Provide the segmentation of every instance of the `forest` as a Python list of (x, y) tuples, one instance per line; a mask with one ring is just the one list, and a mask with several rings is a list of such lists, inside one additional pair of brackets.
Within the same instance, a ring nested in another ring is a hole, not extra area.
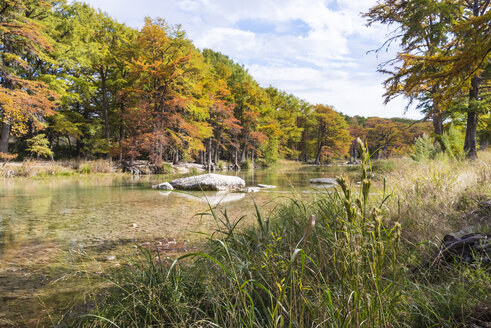
[(385, 82), (387, 102), (397, 96), (404, 96), (424, 113), (424, 120), (351, 117), (326, 104), (312, 104), (271, 86), (262, 88), (242, 65), (211, 49), (197, 49), (180, 26), (171, 26), (162, 19), (146, 18), (143, 28), (136, 30), (118, 22), (103, 12), (81, 2), (41, 0), (8, 0), (0, 4), (1, 68), (0, 112), (1, 124), (0, 155), (4, 161), (31, 158), (63, 159), (80, 158), (88, 159), (105, 158), (129, 162), (143, 158), (158, 167), (164, 162), (195, 161), (213, 169), (221, 161), (227, 161), (231, 169), (239, 169), (244, 162), (267, 166), (282, 158), (321, 164), (338, 159), (357, 160), (356, 137), (366, 141), (370, 151), (377, 159), (406, 154), (414, 147), (415, 140), (424, 135), (434, 138), (439, 149), (445, 149), (444, 132), (452, 128), (457, 136), (465, 132), (465, 151), (468, 157), (476, 157), (478, 148), (486, 148), (490, 138), (489, 92), (490, 64), (489, 12), (485, 8), (472, 12), (464, 0), (453, 8), (432, 8), (426, 11), (417, 6), (410, 9), (418, 12), (418, 23), (403, 15), (398, 1), (387, 1), (388, 5), (374, 6), (366, 15), (369, 23), (399, 24), (400, 30), (388, 40), (400, 39), (403, 49), (395, 59), (380, 66), (379, 70), (390, 75)]

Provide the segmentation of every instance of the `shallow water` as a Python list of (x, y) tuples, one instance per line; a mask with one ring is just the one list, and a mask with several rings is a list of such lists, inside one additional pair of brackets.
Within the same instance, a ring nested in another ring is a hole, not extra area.
[(211, 205), (226, 208), (233, 221), (245, 215), (252, 220), (254, 211), (251, 195), (266, 216), (278, 204), (291, 197), (307, 199), (324, 189), (309, 185), (309, 179), (319, 177), (333, 177), (328, 173), (285, 171), (279, 173), (272, 169), (238, 173), (250, 187), (257, 184), (277, 185), (276, 189), (263, 190), (253, 194), (213, 192), (199, 193), (164, 192), (150, 189), (151, 184), (168, 181), (173, 177), (156, 176), (133, 178), (126, 176), (88, 176), (39, 180), (0, 180), (0, 326), (36, 326), (39, 319), (53, 312), (53, 308), (67, 306), (73, 295), (80, 295), (90, 287), (83, 270), (95, 272), (104, 267), (107, 256), (118, 257), (109, 265), (119, 264), (124, 249), (131, 249), (132, 245), (161, 240), (193, 241), (200, 236), (196, 232), (212, 232), (216, 227), (215, 221), (209, 216), (197, 215), (208, 210), (206, 198)]

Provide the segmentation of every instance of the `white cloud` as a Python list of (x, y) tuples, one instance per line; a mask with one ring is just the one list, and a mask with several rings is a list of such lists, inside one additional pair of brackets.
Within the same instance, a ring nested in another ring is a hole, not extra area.
[[(264, 86), (272, 85), (303, 98), (309, 102), (331, 104), (340, 111), (353, 115), (378, 115), (386, 117), (402, 116), (405, 103), (399, 100), (384, 107), (382, 98), (383, 88), (380, 83), (385, 78), (375, 71), (380, 60), (366, 52), (380, 46), (385, 38), (385, 28), (380, 26), (366, 27), (364, 18), (359, 14), (375, 4), (375, 0), (248, 0), (185, 0), (177, 1), (141, 0), (137, 2), (126, 0), (85, 0), (91, 4), (105, 11), (117, 19), (135, 27), (141, 27), (145, 16), (162, 17), (172, 24), (181, 24), (199, 48), (211, 48), (227, 55), (246, 66), (254, 77)], [(273, 25), (274, 29), (260, 33), (239, 29), (238, 24), (244, 21), (251, 25), (255, 22)], [(285, 28), (290, 21), (301, 22), (307, 29), (296, 35), (292, 29)], [(419, 113), (410, 111), (408, 117), (420, 117)]]
[(228, 49), (234, 49), (234, 51), (239, 52), (247, 51), (254, 48), (256, 44), (255, 35), (254, 33), (232, 28), (223, 28), (211, 28), (208, 33), (195, 41), (195, 45), (200, 48), (210, 48), (224, 51)]

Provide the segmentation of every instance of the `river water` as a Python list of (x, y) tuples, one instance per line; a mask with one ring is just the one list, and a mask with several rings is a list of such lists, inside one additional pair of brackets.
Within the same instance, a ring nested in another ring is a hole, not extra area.
[(94, 287), (90, 280), (90, 274), (101, 272), (112, 266), (120, 265), (137, 244), (161, 241), (182, 245), (180, 251), (184, 251), (200, 238), (196, 232), (212, 232), (217, 227), (213, 217), (198, 215), (208, 210), (208, 201), (211, 205), (226, 209), (233, 221), (245, 215), (251, 220), (255, 212), (251, 195), (265, 216), (288, 197), (307, 200), (325, 189), (309, 185), (309, 179), (319, 177), (333, 177), (333, 173), (322, 173), (267, 169), (238, 173), (250, 187), (259, 183), (278, 186), (274, 189), (262, 190), (254, 194), (213, 192), (199, 193), (163, 192), (149, 188), (154, 183), (168, 181), (174, 177), (150, 176), (137, 179), (128, 176), (98, 175), (36, 180), (0, 180), (0, 327), (23, 326), (44, 326), (46, 318), (52, 317), (55, 323), (63, 312), (75, 302), (80, 301)]

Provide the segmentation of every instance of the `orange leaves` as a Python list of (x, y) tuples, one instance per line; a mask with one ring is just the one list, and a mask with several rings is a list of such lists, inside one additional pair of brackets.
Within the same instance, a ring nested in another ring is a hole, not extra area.
[(0, 119), (11, 126), (11, 132), (17, 135), (21, 135), (27, 133), (27, 122), (31, 121), (36, 128), (40, 129), (44, 127), (43, 117), (53, 114), (57, 104), (58, 96), (55, 92), (51, 91), (48, 85), (42, 82), (35, 81), (35, 79), (27, 76), (35, 76), (30, 63), (35, 60), (40, 61), (53, 62), (46, 53), (53, 50), (53, 47), (44, 33), (42, 24), (28, 17), (28, 12), (34, 8), (49, 7), (49, 2), (40, 0), (27, 3), (20, 0), (11, 0), (5, 5), (0, 24), (0, 37), (2, 46), (0, 72), (2, 76), (0, 87)]
[(16, 158), (17, 158), (17, 154), (9, 154), (1, 152), (0, 153), (0, 160), (6, 162), (7, 162)]
[[(164, 147), (170, 147), (173, 153), (179, 150), (184, 150), (193, 153), (204, 148), (201, 139), (212, 136), (212, 130), (209, 124), (204, 122), (210, 115), (205, 106), (211, 102), (203, 94), (203, 88), (200, 78), (201, 71), (200, 62), (196, 57), (196, 51), (179, 28), (170, 27), (161, 19), (154, 20), (147, 18), (143, 27), (137, 37), (132, 60), (128, 62), (131, 78), (135, 82), (126, 93), (132, 100), (147, 116), (151, 123), (147, 128), (145, 133), (152, 133), (154, 137), (150, 146), (146, 150), (155, 161), (159, 162), (166, 151)], [(137, 129), (133, 129), (133, 138), (140, 139), (144, 134), (140, 133)], [(139, 122), (128, 120), (126, 124), (139, 126)]]
[(409, 149), (414, 142), (416, 138), (424, 134), (430, 134), (433, 128), (431, 122), (422, 122), (410, 124), (382, 118), (367, 118), (364, 129), (364, 133), (370, 152), (376, 154), (381, 157), (387, 157), (391, 155), (397, 155), (406, 154)]
[(26, 124), (30, 119), (36, 124), (38, 128), (43, 128), (39, 119), (45, 116), (53, 115), (56, 107), (56, 101), (58, 97), (55, 93), (51, 91), (44, 82), (29, 81), (17, 78), (10, 77), (11, 87), (7, 88), (4, 86), (0, 87), (0, 107), (3, 113), (2, 121), (9, 123), (12, 127), (13, 134), (21, 135), (27, 132)]
[[(326, 157), (342, 157), (348, 152), (351, 141), (347, 123), (341, 115), (328, 106), (324, 105), (315, 105), (314, 110), (315, 123), (314, 130), (314, 135), (317, 139), (318, 151)], [(319, 153), (316, 157), (320, 157)]]
[(261, 144), (267, 141), (268, 140), (268, 136), (265, 133), (257, 131), (252, 131), (254, 132), (250, 132), (249, 137), (250, 135), (251, 140), (259, 144)]

